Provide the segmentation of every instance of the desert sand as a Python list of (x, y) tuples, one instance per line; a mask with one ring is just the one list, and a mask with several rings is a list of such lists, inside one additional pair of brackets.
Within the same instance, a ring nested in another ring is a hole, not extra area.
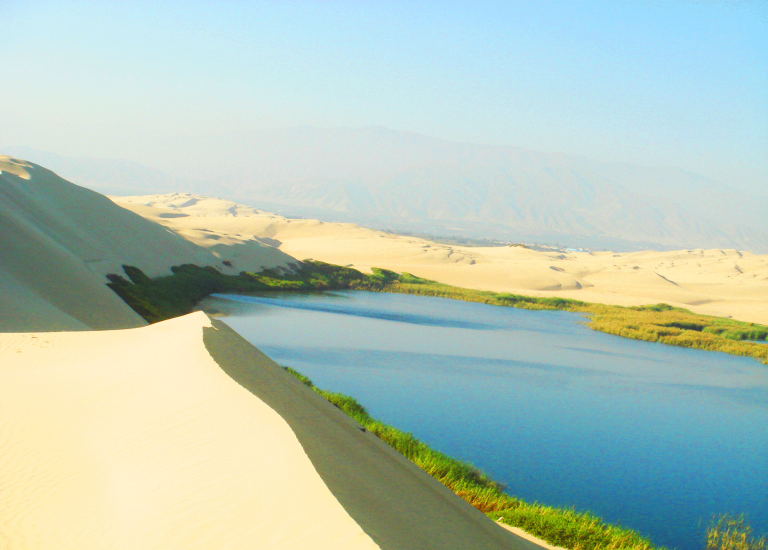
[(562, 547), (551, 545), (541, 539), (533, 536), (521, 529), (517, 527), (512, 526), (499, 522), (498, 521), (498, 525), (507, 530), (522, 537), (531, 542), (535, 543), (545, 550), (567, 550)]
[(377, 266), (462, 287), (539, 296), (555, 296), (616, 305), (643, 305), (663, 302), (703, 314), (730, 317), (744, 321), (768, 324), (768, 256), (733, 250), (713, 250), (651, 251), (630, 253), (537, 251), (519, 247), (470, 247), (441, 244), (414, 237), (400, 236), (347, 224), (287, 218), (228, 201), (185, 194), (171, 194), (137, 197), (111, 197), (116, 203), (163, 225), (197, 244), (213, 243), (228, 239), (253, 238), (274, 246), (298, 259), (310, 258), (366, 270)]
[(199, 312), (146, 327), (111, 331), (0, 334), (0, 425), (4, 449), (0, 457), (0, 547), (10, 550), (67, 549), (248, 549), (397, 548), (401, 549), (534, 548), (533, 544), (500, 528), (369, 433), (363, 433), (351, 419), (281, 369), (226, 326)]
[(315, 541), (317, 548), (377, 548), (342, 508), (319, 477), (289, 426), (277, 413), (226, 376), (206, 351), (202, 338), (208, 319), (200, 313), (140, 329), (115, 331), (4, 335), (0, 343), (2, 369), (0, 391), (4, 439), (0, 470), (3, 488), (3, 520), (0, 524), (1, 547), (10, 549), (57, 548), (253, 548), (256, 541), (272, 541), (272, 548), (294, 548)]

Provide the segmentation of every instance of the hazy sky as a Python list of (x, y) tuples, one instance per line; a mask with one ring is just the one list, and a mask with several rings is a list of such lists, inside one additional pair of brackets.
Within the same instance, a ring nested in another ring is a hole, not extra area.
[(24, 145), (68, 155), (126, 158), (163, 168), (163, 155), (183, 155), (176, 142), (180, 136), (226, 133), (309, 124), (320, 127), (380, 125), (458, 141), (500, 144), (648, 165), (675, 165), (753, 192), (768, 194), (768, 6), (764, 1), (515, 1), (495, 2), (403, 1), (140, 2), (56, 2), (0, 0), (2, 79), (0, 86), (0, 146)]

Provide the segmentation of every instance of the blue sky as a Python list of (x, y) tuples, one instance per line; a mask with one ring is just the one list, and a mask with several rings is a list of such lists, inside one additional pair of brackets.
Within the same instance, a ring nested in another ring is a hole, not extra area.
[(645, 165), (672, 165), (713, 177), (747, 191), (768, 194), (768, 8), (764, 2), (713, 1), (423, 2), (356, 1), (188, 2), (54, 2), (2, 0), (0, 44), (4, 75), (0, 91), (0, 146), (23, 145), (70, 155), (127, 158), (162, 168), (163, 155), (183, 156), (174, 144), (176, 137), (246, 131), (250, 128), (279, 128), (306, 124), (322, 127), (379, 125), (459, 141), (501, 144)]

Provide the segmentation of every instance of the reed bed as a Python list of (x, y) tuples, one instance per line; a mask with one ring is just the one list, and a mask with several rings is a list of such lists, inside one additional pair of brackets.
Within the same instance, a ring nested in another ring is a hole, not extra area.
[(759, 538), (753, 535), (753, 531), (746, 521), (744, 515), (728, 515), (726, 514), (713, 519), (711, 526), (707, 529), (706, 538), (706, 550), (764, 550), (768, 549), (768, 538), (764, 535)]

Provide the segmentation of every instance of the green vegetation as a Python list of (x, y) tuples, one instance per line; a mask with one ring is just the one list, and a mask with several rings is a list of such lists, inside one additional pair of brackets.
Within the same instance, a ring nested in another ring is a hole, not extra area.
[(610, 306), (554, 297), (542, 298), (461, 288), (422, 279), (407, 273), (399, 274), (386, 269), (372, 268), (372, 274), (365, 274), (353, 269), (315, 261), (306, 261), (292, 270), (265, 270), (259, 273), (242, 272), (238, 275), (226, 275), (211, 267), (202, 268), (192, 265), (173, 267), (173, 275), (151, 279), (134, 266), (122, 266), (130, 281), (119, 275), (109, 275), (109, 286), (150, 323), (191, 312), (199, 301), (212, 293), (253, 293), (282, 290), (307, 291), (350, 289), (432, 296), (535, 310), (560, 310), (584, 313), (590, 316), (587, 326), (595, 330), (634, 339), (753, 357), (768, 364), (768, 345), (749, 342), (768, 339), (768, 326), (716, 317), (700, 315), (664, 304), (634, 307)]
[(759, 538), (755, 538), (752, 534), (752, 529), (745, 521), (744, 516), (723, 515), (714, 519), (711, 526), (707, 530), (706, 538), (707, 542), (706, 550), (764, 550), (768, 549), (768, 541), (765, 535)]
[(665, 304), (659, 304), (655, 306), (647, 306), (624, 308), (610, 306), (590, 305), (592, 316), (588, 326), (596, 330), (630, 338), (692, 348), (724, 352), (736, 355), (750, 356), (768, 363), (768, 346), (744, 340), (765, 340), (768, 335), (768, 327), (760, 325), (723, 318), (695, 314), (685, 309), (671, 307)]
[(497, 239), (479, 238), (474, 238), (457, 235), (434, 235), (427, 233), (423, 233), (400, 230), (393, 232), (387, 229), (383, 229), (384, 232), (397, 235), (415, 237), (427, 240), (436, 243), (469, 247), (501, 247), (508, 246), (512, 247), (531, 248), (523, 243), (515, 243), (508, 241), (502, 241)]
[(272, 291), (313, 291), (339, 289), (379, 290), (396, 281), (418, 282), (423, 280), (407, 275), (400, 275), (384, 269), (375, 269), (373, 275), (365, 275), (356, 270), (319, 262), (305, 262), (293, 270), (267, 270), (257, 273), (242, 272), (238, 275), (227, 275), (210, 266), (202, 268), (189, 264), (172, 267), (173, 275), (150, 278), (136, 267), (124, 265), (123, 269), (128, 278), (115, 274), (108, 275), (107, 285), (141, 316), (152, 323), (190, 313), (199, 301), (213, 293), (256, 293)]
[(309, 378), (288, 367), (283, 368), (347, 414), (369, 431), (376, 435), (419, 467), (493, 520), (500, 520), (509, 525), (516, 526), (552, 544), (575, 550), (621, 549), (648, 550), (655, 548), (650, 541), (632, 530), (608, 524), (587, 512), (578, 512), (572, 509), (562, 509), (527, 503), (504, 492), (505, 487), (468, 463), (457, 460), (431, 448), (411, 434), (403, 432), (371, 417), (365, 407), (351, 397), (317, 388)]

